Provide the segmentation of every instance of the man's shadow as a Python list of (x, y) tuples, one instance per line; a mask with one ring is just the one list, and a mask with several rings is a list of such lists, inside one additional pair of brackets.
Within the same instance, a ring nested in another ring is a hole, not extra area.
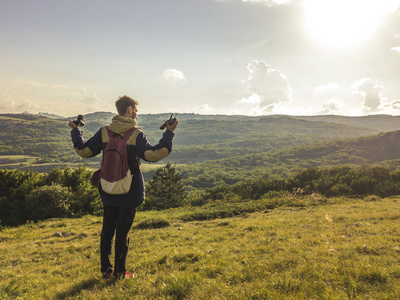
[(113, 285), (116, 283), (112, 280), (105, 281), (104, 279), (98, 278), (91, 278), (86, 280), (79, 283), (65, 291), (61, 292), (56, 295), (56, 299), (60, 299), (58, 300), (65, 299), (71, 297), (73, 297), (79, 294), (84, 290), (97, 290), (100, 288), (104, 288), (108, 286)]

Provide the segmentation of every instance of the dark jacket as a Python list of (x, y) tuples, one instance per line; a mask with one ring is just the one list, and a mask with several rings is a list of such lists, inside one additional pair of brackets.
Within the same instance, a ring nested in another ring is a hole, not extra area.
[[(128, 164), (133, 175), (133, 179), (130, 190), (127, 194), (119, 195), (113, 195), (101, 192), (101, 199), (105, 205), (120, 207), (138, 207), (144, 200), (145, 196), (144, 179), (139, 167), (137, 165), (137, 157), (146, 161), (155, 162), (168, 156), (172, 149), (172, 145), (174, 134), (172, 131), (165, 131), (162, 138), (157, 145), (153, 146), (149, 143), (141, 128), (137, 128), (130, 137), (127, 142)], [(94, 157), (99, 154), (106, 146), (109, 138), (105, 126), (99, 129), (93, 137), (86, 142), (83, 138), (82, 131), (78, 128), (72, 129), (71, 135), (74, 148), (78, 155), (84, 158)], [(121, 135), (131, 128), (137, 126), (136, 121), (130, 118), (119, 116), (113, 118), (112, 122), (109, 126), (110, 130)]]

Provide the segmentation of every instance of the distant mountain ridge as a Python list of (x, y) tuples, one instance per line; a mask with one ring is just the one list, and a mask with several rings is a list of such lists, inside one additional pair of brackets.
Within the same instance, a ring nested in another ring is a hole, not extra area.
[(396, 130), (400, 130), (400, 116), (384, 115), (378, 115), (358, 116), (350, 117), (346, 116), (332, 115), (325, 115), (323, 116), (294, 116), (293, 118), (309, 121), (318, 121), (336, 123), (355, 126), (371, 128), (375, 128), (383, 132)]
[(45, 117), (52, 119), (64, 119), (64, 117), (62, 116), (50, 113), (42, 112), (38, 112), (40, 113), (35, 114), (36, 116)]
[[(177, 117), (181, 120), (198, 120), (221, 121), (256, 121), (264, 123), (284, 123), (290, 121), (298, 120), (314, 122), (333, 123), (351, 126), (363, 127), (373, 129), (378, 132), (383, 132), (396, 130), (400, 130), (400, 116), (384, 115), (352, 116), (328, 115), (304, 116), (277, 115), (257, 116), (235, 115), (204, 115), (192, 113), (177, 113)], [(76, 116), (63, 117), (63, 116), (45, 112), (40, 112), (36, 114), (32, 114), (28, 112), (22, 113), (6, 113), (0, 114), (0, 116), (7, 116), (13, 118), (30, 118), (26, 116), (33, 116), (42, 117), (59, 120), (67, 120), (76, 119)], [(84, 119), (89, 122), (98, 122), (102, 121), (108, 124), (116, 113), (110, 112), (95, 112), (84, 115)], [(142, 120), (146, 123), (157, 120), (163, 121), (169, 117), (172, 112), (166, 112), (168, 113), (146, 114), (139, 114), (139, 124)]]

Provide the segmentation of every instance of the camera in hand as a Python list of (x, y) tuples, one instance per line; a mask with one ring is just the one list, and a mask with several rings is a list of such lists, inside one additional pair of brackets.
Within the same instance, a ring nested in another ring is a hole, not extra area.
[(77, 118), (77, 120), (75, 120), (72, 122), (78, 126), (84, 126), (85, 124), (83, 120), (83, 115), (78, 115)]
[(164, 122), (164, 123), (160, 128), (160, 130), (162, 130), (166, 128), (166, 127), (167, 121), (169, 125), (175, 124), (174, 123), (176, 119), (176, 116), (175, 118), (171, 118), (173, 117), (173, 114), (171, 114), (170, 118)]

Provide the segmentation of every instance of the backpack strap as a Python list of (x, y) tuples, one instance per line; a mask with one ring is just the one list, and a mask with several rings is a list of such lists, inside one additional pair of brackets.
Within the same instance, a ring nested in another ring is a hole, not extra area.
[[(134, 127), (130, 129), (124, 133), (122, 137), (126, 143), (129, 138), (138, 127)], [(136, 162), (134, 166), (134, 168), (136, 168), (140, 170), (140, 160), (139, 156), (136, 156)]]
[[(134, 127), (130, 129), (124, 133), (122, 137), (126, 143), (129, 138), (137, 128), (138, 127)], [(140, 160), (139, 156), (136, 156), (136, 163), (134, 167), (135, 169), (135, 167), (139, 169), (140, 171)]]
[(110, 140), (114, 135), (115, 133), (110, 130), (108, 125), (107, 127), (106, 125), (106, 129)]
[(137, 128), (138, 127), (134, 127), (130, 129), (124, 133), (122, 137), (125, 142), (127, 142), (127, 141), (129, 138)]

